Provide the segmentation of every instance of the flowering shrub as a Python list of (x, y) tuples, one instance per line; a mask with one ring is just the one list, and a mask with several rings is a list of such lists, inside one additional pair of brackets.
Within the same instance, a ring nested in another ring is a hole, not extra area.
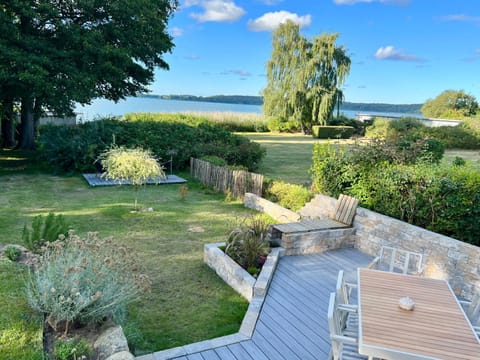
[(62, 236), (54, 242), (48, 243), (41, 249), (42, 253), (39, 264), (28, 279), (26, 284), (28, 302), (33, 309), (46, 314), (48, 323), (57, 331), (59, 326), (63, 326), (66, 335), (69, 325), (74, 321), (85, 323), (97, 322), (109, 317), (118, 321), (124, 312), (126, 304), (139, 298), (140, 294), (150, 287), (148, 276), (140, 273), (137, 265), (133, 259), (132, 253), (124, 247), (116, 245), (112, 238), (100, 240), (96, 233), (89, 233), (87, 239), (82, 239), (71, 230), (67, 238)]

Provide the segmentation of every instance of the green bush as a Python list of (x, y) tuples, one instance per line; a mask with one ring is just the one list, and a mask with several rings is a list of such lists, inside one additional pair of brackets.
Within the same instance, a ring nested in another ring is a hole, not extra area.
[(12, 245), (8, 245), (4, 250), (4, 253), (7, 258), (12, 261), (15, 262), (18, 260), (22, 253), (22, 251), (17, 247)]
[(55, 341), (54, 350), (54, 355), (56, 360), (79, 360), (83, 359), (88, 360), (92, 354), (92, 350), (88, 342), (84, 339), (78, 339), (74, 338), (65, 340), (60, 338)]
[(347, 118), (346, 116), (340, 115), (338, 116), (333, 118), (329, 123), (330, 126), (347, 126), (355, 128), (353, 134), (355, 135), (364, 136), (365, 134), (365, 123), (361, 121), (354, 119)]
[(354, 128), (351, 126), (312, 126), (312, 134), (314, 138), (327, 139), (347, 139), (351, 137), (354, 133)]
[(308, 189), (300, 185), (286, 183), (284, 182), (273, 182), (269, 187), (267, 193), (267, 198), (274, 202), (276, 202), (283, 207), (296, 211), (302, 208), (307, 202), (311, 200), (313, 194)]
[(45, 245), (46, 242), (52, 242), (58, 239), (59, 235), (67, 235), (69, 229), (62, 214), (55, 215), (54, 213), (49, 213), (46, 217), (39, 215), (33, 218), (31, 228), (28, 228), (26, 223), (24, 226), (22, 234), (22, 240), (26, 247), (31, 251), (37, 253), (40, 251), (41, 247)]
[(210, 155), (212, 156), (204, 156), (199, 159), (205, 161), (206, 161), (214, 165), (223, 167), (227, 166), (227, 162), (223, 158), (216, 156)]
[(215, 123), (200, 119), (172, 115), (172, 119), (164, 118), (158, 119), (148, 114), (139, 114), (134, 117), (129, 117), (125, 120), (111, 119), (106, 119), (89, 122), (75, 126), (44, 126), (40, 128), (39, 146), (42, 158), (58, 171), (69, 172), (84, 172), (95, 171), (95, 160), (103, 152), (113, 144), (130, 148), (140, 147), (148, 149), (161, 159), (170, 159), (170, 154), (174, 151), (173, 166), (177, 169), (182, 169), (189, 165), (190, 157), (217, 156), (226, 160), (229, 165), (244, 165), (250, 170), (255, 170), (265, 153), (264, 149), (258, 144), (242, 136), (231, 133)]
[(280, 132), (293, 133), (300, 132), (301, 130), (301, 126), (300, 122), (292, 120), (288, 121), (283, 120), (276, 118), (271, 118), (268, 122), (268, 129), (272, 132)]
[(27, 280), (26, 285), (26, 292), (28, 301), (33, 310), (47, 315), (47, 321), (55, 330), (59, 331), (59, 326), (65, 324), (64, 334), (66, 335), (72, 322), (90, 323), (99, 322), (106, 318), (111, 318), (115, 321), (120, 322), (124, 316), (126, 304), (137, 299), (145, 292), (149, 285), (148, 276), (139, 273), (137, 264), (133, 253), (127, 249), (118, 245), (110, 238), (102, 240), (97, 237), (96, 233), (89, 233), (88, 239), (82, 239), (70, 231), (68, 238), (46, 244), (38, 265)]
[(270, 223), (265, 217), (259, 216), (252, 216), (244, 219), (229, 232), (226, 243), (225, 253), (231, 257), (235, 261), (246, 270), (250, 269), (250, 274), (253, 268), (258, 268), (262, 266), (265, 259), (261, 257), (268, 255), (269, 247), (266, 238), (267, 233)]
[(380, 118), (376, 118), (372, 126), (367, 127), (366, 136), (370, 138), (378, 138), (390, 141), (397, 141), (400, 139), (413, 139), (426, 138), (435, 139), (442, 142), (447, 149), (480, 149), (480, 131), (476, 121), (472, 120), (467, 120), (457, 126), (428, 127), (422, 124), (418, 119), (404, 118), (397, 120), (391, 120)]
[(477, 220), (480, 215), (480, 172), (468, 166), (443, 167), (427, 162), (405, 163), (390, 161), (392, 155), (388, 153), (389, 147), (361, 146), (350, 151), (345, 148), (334, 148), (328, 144), (315, 144), (312, 171), (314, 191), (337, 197), (342, 192), (359, 198), (363, 206), (378, 212), (475, 245), (480, 245), (478, 234), (480, 230), (480, 224)]

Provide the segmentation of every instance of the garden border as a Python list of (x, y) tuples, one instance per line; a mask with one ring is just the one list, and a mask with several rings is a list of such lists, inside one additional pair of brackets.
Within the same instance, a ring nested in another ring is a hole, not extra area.
[[(239, 330), (237, 333), (195, 343), (164, 350), (137, 357), (138, 360), (166, 360), (199, 352), (248, 340), (252, 337), (259, 315), (275, 270), (280, 257), (284, 256), (285, 252), (284, 248), (273, 248), (267, 258), (257, 279), (255, 279), (222, 251), (219, 247), (225, 245), (225, 243), (211, 243), (204, 246), (204, 261), (210, 267), (215, 270), (221, 278), (249, 301), (249, 305)], [(243, 293), (252, 295), (249, 299), (232, 285), (231, 282), (238, 284), (243, 281)]]

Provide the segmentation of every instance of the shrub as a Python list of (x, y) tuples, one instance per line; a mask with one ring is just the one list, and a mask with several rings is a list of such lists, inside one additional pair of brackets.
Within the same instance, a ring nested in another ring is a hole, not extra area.
[(76, 360), (89, 359), (92, 353), (92, 349), (88, 343), (85, 339), (78, 339), (74, 338), (72, 339), (57, 339), (55, 342), (54, 351), (54, 355), (56, 360)]
[(146, 184), (150, 179), (158, 182), (162, 179), (166, 178), (164, 171), (156, 159), (152, 156), (151, 152), (140, 148), (130, 149), (114, 146), (109, 149), (100, 155), (99, 159), (102, 166), (106, 172), (101, 176), (106, 178), (121, 182), (126, 181), (130, 182), (133, 186), (135, 193), (134, 209), (137, 209), (137, 193), (140, 186)]
[(225, 253), (245, 269), (257, 268), (264, 264), (260, 264), (261, 256), (268, 254), (268, 242), (266, 241), (266, 237), (269, 223), (264, 217), (259, 216), (255, 217), (247, 217), (229, 232), (226, 243)]
[(69, 229), (63, 216), (60, 214), (49, 213), (46, 217), (39, 215), (33, 218), (31, 228), (28, 228), (25, 223), (22, 234), (22, 238), (23, 242), (28, 249), (33, 252), (38, 253), (41, 247), (47, 242), (53, 242), (61, 235), (66, 236)]
[(336, 197), (342, 192), (359, 198), (363, 206), (378, 212), (476, 245), (480, 244), (478, 237), (480, 225), (477, 220), (480, 215), (480, 172), (468, 166), (442, 167), (428, 162), (404, 163), (390, 160), (397, 150), (381, 146), (356, 147), (348, 151), (344, 148), (333, 148), (327, 144), (315, 144), (312, 171), (314, 190)]
[(309, 190), (304, 187), (300, 185), (291, 184), (283, 182), (273, 182), (270, 186), (268, 190), (268, 197), (271, 201), (278, 202), (278, 204), (286, 208), (296, 211), (302, 208), (307, 202), (311, 200), (312, 194)]
[(227, 166), (227, 162), (222, 158), (218, 156), (204, 156), (199, 159), (202, 160), (203, 160), (208, 162), (214, 165), (223, 167)]
[(301, 130), (301, 126), (300, 122), (292, 120), (289, 121), (283, 120), (276, 118), (271, 118), (268, 122), (268, 129), (273, 132), (282, 132), (293, 133), (300, 132)]
[(354, 132), (354, 128), (350, 126), (312, 126), (312, 134), (314, 138), (327, 139), (347, 139), (352, 136)]
[(126, 120), (106, 119), (89, 122), (75, 126), (44, 126), (40, 128), (39, 147), (42, 158), (58, 171), (67, 172), (84, 172), (95, 171), (95, 159), (113, 144), (130, 148), (142, 147), (151, 151), (156, 156), (167, 159), (174, 150), (173, 165), (176, 169), (182, 169), (188, 166), (191, 157), (199, 157), (212, 155), (222, 157), (231, 165), (243, 165), (254, 171), (266, 151), (259, 144), (239, 135), (231, 133), (221, 126), (207, 120), (171, 114), (171, 117), (164, 117), (160, 119), (151, 114), (138, 114), (134, 117), (126, 117)]
[(15, 262), (18, 260), (22, 253), (22, 252), (19, 248), (15, 246), (9, 245), (4, 249), (4, 253), (7, 258), (12, 261)]
[(125, 306), (130, 302), (139, 298), (149, 285), (148, 276), (138, 273), (138, 266), (131, 251), (114, 243), (113, 239), (109, 238), (102, 240), (98, 238), (96, 233), (89, 233), (87, 239), (82, 239), (70, 230), (68, 238), (63, 238), (51, 243), (47, 243), (42, 249), (42, 253), (39, 264), (27, 280), (26, 287), (27, 298), (30, 305), (34, 310), (47, 315), (47, 322), (57, 331), (60, 326), (64, 326), (64, 333), (67, 334), (70, 324), (75, 321), (83, 323), (99, 322), (106, 318), (111, 318), (115, 321), (120, 321), (125, 311)]
[(347, 118), (346, 116), (340, 115), (331, 120), (329, 123), (330, 126), (347, 126), (355, 128), (353, 134), (356, 135), (364, 136), (365, 134), (365, 123), (361, 121), (354, 119)]

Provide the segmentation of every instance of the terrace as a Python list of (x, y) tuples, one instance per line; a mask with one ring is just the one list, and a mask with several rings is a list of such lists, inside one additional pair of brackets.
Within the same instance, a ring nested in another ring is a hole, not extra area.
[[(395, 245), (402, 248), (423, 253), (425, 261), (425, 277), (446, 280), (457, 296), (469, 299), (480, 287), (480, 277), (477, 271), (480, 265), (480, 248), (416, 227), (362, 208), (358, 208), (354, 224), (354, 232), (350, 237), (340, 236), (330, 229), (328, 238), (320, 236), (317, 243), (309, 235), (307, 248), (294, 242), (289, 252), (295, 255), (282, 257), (279, 261), (251, 336), (240, 333), (138, 357), (141, 360), (164, 360), (169, 359), (196, 360), (225, 359), (229, 360), (270, 359), (329, 359), (331, 345), (327, 314), (330, 293), (335, 291), (338, 271), (344, 270), (347, 282), (357, 283), (357, 269), (366, 267), (382, 246)], [(320, 215), (329, 213), (335, 205), (335, 199), (319, 196), (301, 211), (305, 215), (312, 211)], [(268, 214), (268, 208), (262, 198), (262, 207)], [(308, 254), (310, 248), (314, 253)], [(479, 340), (473, 336), (473, 340)]]

